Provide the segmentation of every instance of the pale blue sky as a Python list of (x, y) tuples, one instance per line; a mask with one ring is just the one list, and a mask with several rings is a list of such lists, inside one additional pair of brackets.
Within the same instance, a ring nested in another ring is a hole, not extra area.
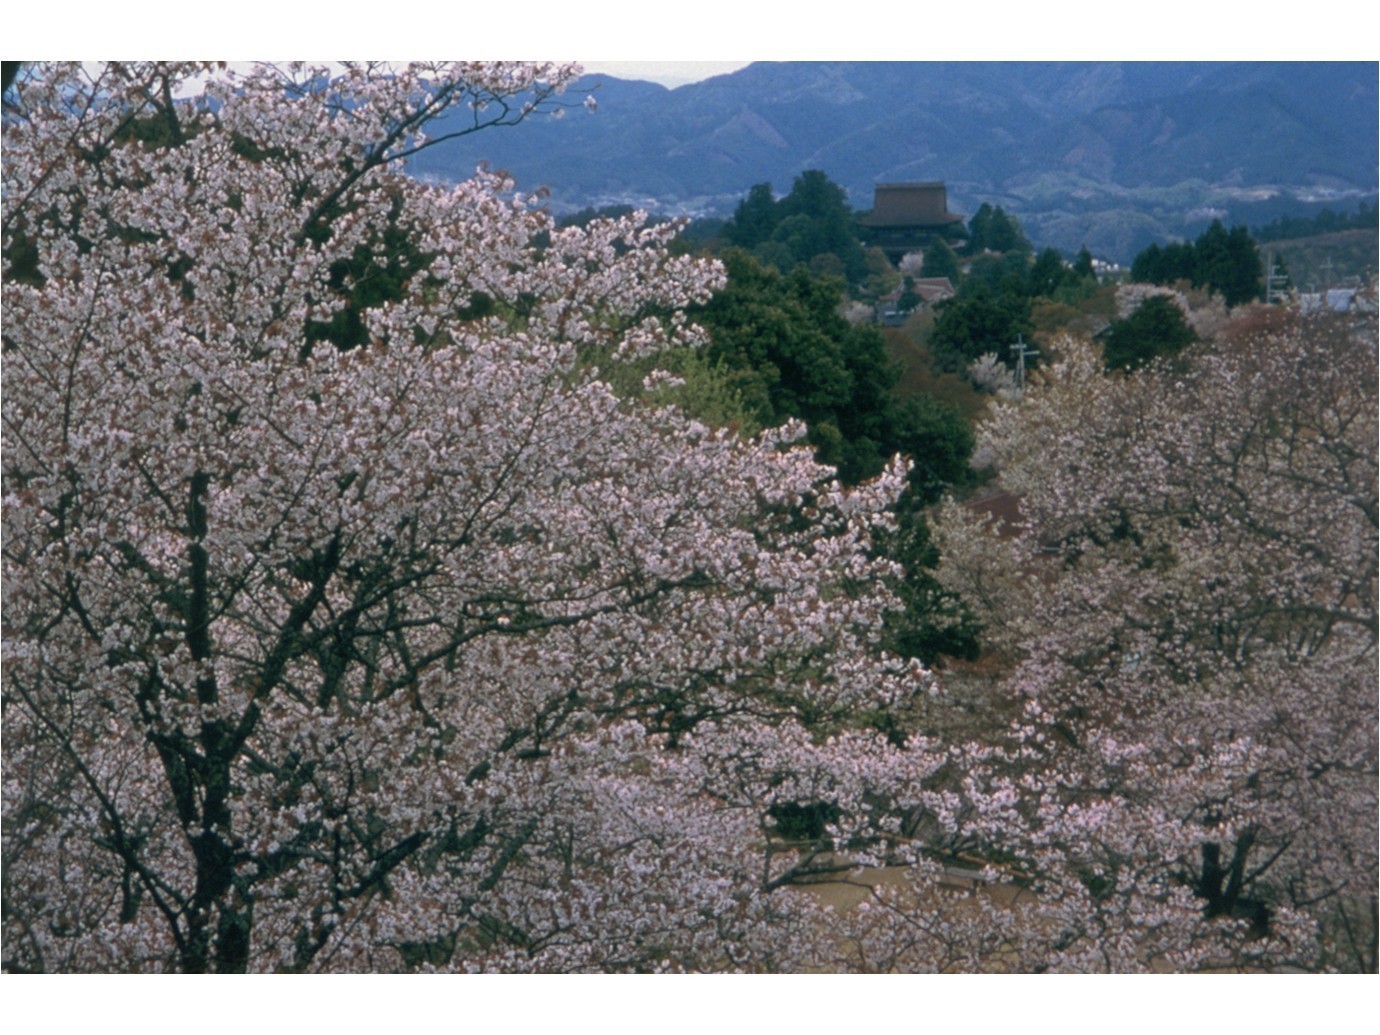
[(742, 61), (606, 61), (587, 60), (582, 62), (590, 73), (602, 73), (620, 78), (653, 81), (672, 88), (736, 70), (751, 62)]

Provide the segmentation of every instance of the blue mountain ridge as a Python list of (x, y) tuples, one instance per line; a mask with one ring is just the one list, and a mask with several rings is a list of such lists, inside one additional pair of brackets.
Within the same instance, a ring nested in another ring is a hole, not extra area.
[(874, 183), (940, 179), (948, 184), (951, 210), (970, 214), (984, 201), (1002, 205), (1021, 219), (1033, 240), (1072, 252), (1085, 243), (1100, 255), (1125, 261), (1147, 243), (1193, 236), (1212, 218), (1257, 224), (1309, 204), (1348, 210), (1377, 195), (1377, 68), (1375, 63), (1309, 62), (764, 62), (677, 89), (605, 76), (585, 76), (567, 95), (574, 102), (593, 92), (598, 112), (570, 111), (561, 120), (540, 114), (515, 130), (481, 134), (435, 147), (413, 160), (415, 174), (443, 179), (463, 179), (481, 162), (510, 171), (524, 190), (546, 187), (555, 212), (608, 204), (633, 204), (658, 212), (727, 215), (754, 183), (769, 182), (783, 195), (800, 171), (817, 167), (845, 188), (855, 209), (870, 208)]

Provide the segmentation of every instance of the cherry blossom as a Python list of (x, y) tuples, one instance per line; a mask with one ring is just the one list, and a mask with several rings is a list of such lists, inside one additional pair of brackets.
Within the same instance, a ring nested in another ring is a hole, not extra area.
[[(649, 226), (643, 213), (560, 231), (508, 174), (484, 169), (460, 185), (425, 184), (406, 175), (406, 157), (448, 135), (508, 124), (557, 105), (575, 65), (484, 64), (230, 70), (170, 65), (43, 66), (22, 77), (4, 126), (4, 967), (14, 970), (786, 970), (823, 964), (829, 915), (785, 886), (815, 859), (773, 849), (772, 806), (826, 798), (848, 812), (844, 827), (876, 840), (895, 828), (884, 802), (917, 793), (934, 768), (928, 741), (895, 746), (855, 718), (929, 692), (928, 675), (878, 646), (896, 569), (869, 549), (906, 477), (900, 461), (873, 483), (845, 492), (786, 426), (748, 442), (662, 405), (617, 399), (593, 364), (697, 346), (702, 336), (682, 315), (724, 283), (717, 263), (668, 253), (676, 226)], [(411, 246), (391, 298), (350, 309), (358, 279), (395, 261), (398, 237)], [(356, 319), (359, 341), (340, 345), (319, 330)]]
[(1353, 328), (1297, 319), (1277, 331), (1196, 347), (1174, 364), (1125, 375), (1104, 373), (1094, 347), (1067, 341), (1024, 400), (996, 405), (982, 435), (1005, 488), (1019, 496), (1023, 524), (1005, 535), (965, 507), (948, 504), (935, 536), (944, 555), (940, 577), (981, 613), (989, 647), (1005, 653), (1014, 668), (1005, 687), (1015, 714), (1005, 744), (972, 749), (964, 770), (969, 835), (1019, 858), (1038, 892), (1033, 929), (1049, 929), (1042, 965), (1070, 969), (1375, 969), (1377, 760), (1376, 671), (1376, 356), (1374, 323)]

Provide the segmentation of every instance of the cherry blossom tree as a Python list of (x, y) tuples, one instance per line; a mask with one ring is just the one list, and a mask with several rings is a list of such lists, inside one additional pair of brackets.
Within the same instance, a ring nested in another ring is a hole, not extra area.
[(966, 835), (1022, 868), (1034, 892), (1018, 950), (1026, 965), (1068, 969), (1376, 969), (1377, 836), (1376, 593), (1377, 535), (1376, 329), (1297, 320), (1274, 331), (1191, 348), (1173, 365), (1155, 365), (1131, 374), (1106, 374), (1096, 348), (1069, 341), (1023, 400), (995, 406), (980, 438), (996, 459), (1002, 485), (1020, 498), (1022, 525), (1004, 538), (972, 511), (950, 503), (935, 533), (943, 554), (940, 578), (980, 613), (988, 646), (1011, 658), (1009, 735), (966, 753), (961, 825)]
[[(820, 964), (832, 947), (821, 909), (783, 888), (800, 873), (828, 865), (827, 843), (779, 851), (773, 808), (828, 802), (833, 843), (894, 837), (944, 757), (931, 742), (870, 733), (854, 719), (929, 692), (926, 674), (878, 649), (894, 568), (869, 548), (906, 476), (899, 461), (875, 482), (845, 492), (786, 426), (748, 442), (653, 402), (619, 402), (589, 357), (635, 358), (700, 343), (682, 311), (723, 285), (717, 264), (667, 252), (675, 226), (649, 226), (640, 214), (560, 230), (503, 174), (485, 171), (456, 186), (420, 183), (404, 171), (443, 112), (448, 134), (515, 123), (560, 106), (576, 66), (488, 64), (228, 71), (161, 64), (27, 69), (12, 89), (4, 123), (4, 965), (8, 970), (791, 969)], [(386, 269), (392, 281), (381, 297), (360, 289)], [(346, 339), (327, 333), (348, 312), (354, 329)]]

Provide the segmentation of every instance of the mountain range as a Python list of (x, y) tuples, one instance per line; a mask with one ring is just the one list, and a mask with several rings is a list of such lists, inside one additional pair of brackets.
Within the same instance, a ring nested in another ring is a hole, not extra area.
[(1085, 244), (1098, 256), (1125, 262), (1146, 244), (1194, 237), (1214, 218), (1252, 225), (1326, 205), (1347, 212), (1377, 196), (1377, 64), (1334, 62), (913, 62), (764, 62), (676, 89), (604, 76), (587, 76), (567, 95), (576, 102), (592, 94), (599, 110), (535, 116), (520, 129), (481, 134), (438, 145), (412, 160), (415, 174), (442, 179), (464, 179), (481, 162), (511, 171), (524, 191), (545, 187), (554, 212), (625, 203), (668, 214), (727, 215), (754, 183), (769, 182), (781, 196), (804, 169), (817, 168), (845, 188), (855, 210), (869, 209), (875, 183), (937, 180), (947, 183), (950, 210), (969, 215), (986, 201), (1018, 216), (1032, 241), (1072, 253)]

